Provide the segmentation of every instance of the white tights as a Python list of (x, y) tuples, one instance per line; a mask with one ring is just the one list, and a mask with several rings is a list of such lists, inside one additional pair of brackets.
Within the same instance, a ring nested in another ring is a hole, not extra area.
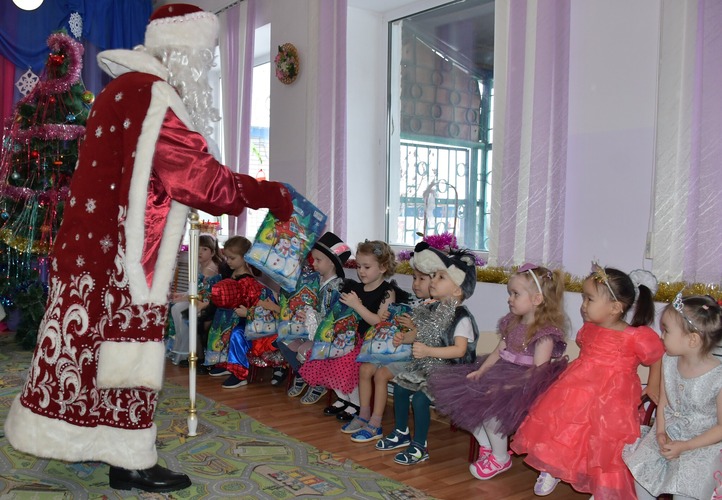
[(360, 406), (360, 403), (358, 387), (357, 387), (350, 393), (344, 393), (336, 389), (334, 391), (338, 397), (338, 398), (342, 400), (347, 401), (357, 406)]
[(497, 421), (493, 419), (478, 427), (474, 430), (473, 434), (480, 446), (491, 448), (493, 454), (499, 463), (502, 464), (506, 463), (509, 459), (508, 446), (508, 437), (490, 429), (497, 427)]

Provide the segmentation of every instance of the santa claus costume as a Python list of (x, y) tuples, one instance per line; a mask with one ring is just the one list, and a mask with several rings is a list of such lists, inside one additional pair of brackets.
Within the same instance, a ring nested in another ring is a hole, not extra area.
[(183, 86), (168, 64), (173, 54), (208, 54), (217, 45), (218, 23), (216, 16), (191, 5), (171, 4), (156, 10), (146, 30), (145, 44), (133, 50), (110, 50), (97, 55), (102, 69), (116, 78), (99, 94), (90, 113), (62, 223), (50, 260), (49, 295), (26, 385), (12, 405), (5, 423), (5, 434), (14, 448), (42, 457), (73, 461), (101, 461), (111, 464), (110, 485), (115, 488), (137, 487), (151, 491), (168, 491), (191, 485), (187, 477), (158, 467), (153, 416), (163, 377), (164, 355), (163, 333), (167, 315), (168, 293), (189, 207), (194, 207), (212, 214), (239, 214), (246, 208), (268, 207), (278, 218), (287, 219), (292, 211), (290, 196), (283, 185), (233, 173), (214, 159), (198, 126), (199, 121), (188, 99), (183, 100)]

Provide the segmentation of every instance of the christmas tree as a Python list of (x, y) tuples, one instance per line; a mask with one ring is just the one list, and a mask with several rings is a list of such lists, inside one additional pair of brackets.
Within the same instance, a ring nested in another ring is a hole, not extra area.
[(17, 333), (23, 344), (30, 346), (34, 344), (38, 326), (44, 309), (47, 269), (47, 258), (62, 219), (63, 206), (69, 190), (69, 185), (77, 160), (79, 140), (85, 132), (85, 124), (94, 95), (85, 89), (81, 79), (83, 46), (65, 33), (59, 32), (51, 35), (47, 41), (50, 51), (45, 67), (33, 89), (17, 103), (14, 113), (4, 127), (2, 150), (0, 154), (0, 302), (8, 309), (18, 308), (21, 315), (21, 323)]

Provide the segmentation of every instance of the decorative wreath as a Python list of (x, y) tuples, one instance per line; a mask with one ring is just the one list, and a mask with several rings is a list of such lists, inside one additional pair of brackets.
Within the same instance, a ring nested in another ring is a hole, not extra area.
[(297, 77), (300, 70), (300, 62), (298, 52), (294, 45), (289, 43), (286, 43), (278, 47), (278, 53), (274, 59), (275, 65), (275, 73), (278, 80), (285, 84), (290, 84), (294, 82)]

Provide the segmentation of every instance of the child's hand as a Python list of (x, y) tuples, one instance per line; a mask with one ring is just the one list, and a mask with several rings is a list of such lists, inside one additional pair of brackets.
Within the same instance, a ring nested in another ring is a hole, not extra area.
[(385, 321), (390, 317), (391, 313), (390, 313), (387, 308), (386, 310), (380, 311), (378, 314), (381, 320), (381, 321)]
[(669, 460), (677, 458), (685, 451), (687, 451), (687, 441), (668, 441), (666, 445), (660, 448), (662, 456)]
[(656, 436), (656, 440), (661, 451), (662, 450), (669, 440), (668, 437), (665, 432), (658, 432)]
[(260, 299), (257, 304), (263, 308), (269, 310), (273, 310), (277, 307), (276, 303), (269, 299)]
[(356, 310), (362, 305), (361, 301), (354, 291), (346, 293), (342, 293), (340, 298), (340, 302), (350, 307), (355, 310)]
[(410, 315), (406, 314), (403, 314), (396, 317), (399, 324), (400, 325), (404, 328), (411, 330), (415, 330), (416, 326), (413, 321)]
[(480, 368), (468, 374), (467, 374), (466, 378), (470, 380), (477, 380), (481, 378), (484, 373), (484, 371)]
[(199, 311), (199, 312), (203, 310), (209, 305), (209, 301), (202, 301), (197, 303), (197, 311)]
[(296, 317), (299, 323), (305, 323), (306, 319), (306, 314), (305, 310), (301, 309), (296, 312)]
[(655, 387), (652, 387), (648, 384), (643, 391), (641, 396), (647, 396), (657, 406), (659, 402), (660, 392), (659, 385), (655, 385)]
[(412, 346), (412, 354), (414, 358), (423, 358), (428, 356), (428, 351), (429, 347), (425, 344), (421, 342), (414, 342)]
[(392, 340), (392, 344), (394, 347), (398, 347), (403, 343), (404, 337), (404, 333), (399, 331), (397, 332), (396, 332)]
[(176, 292), (171, 294), (171, 302), (177, 303), (180, 302), (188, 301), (188, 294)]
[(247, 308), (243, 306), (240, 306), (234, 309), (234, 310), (237, 316), (245, 318), (247, 316), (248, 310)]

